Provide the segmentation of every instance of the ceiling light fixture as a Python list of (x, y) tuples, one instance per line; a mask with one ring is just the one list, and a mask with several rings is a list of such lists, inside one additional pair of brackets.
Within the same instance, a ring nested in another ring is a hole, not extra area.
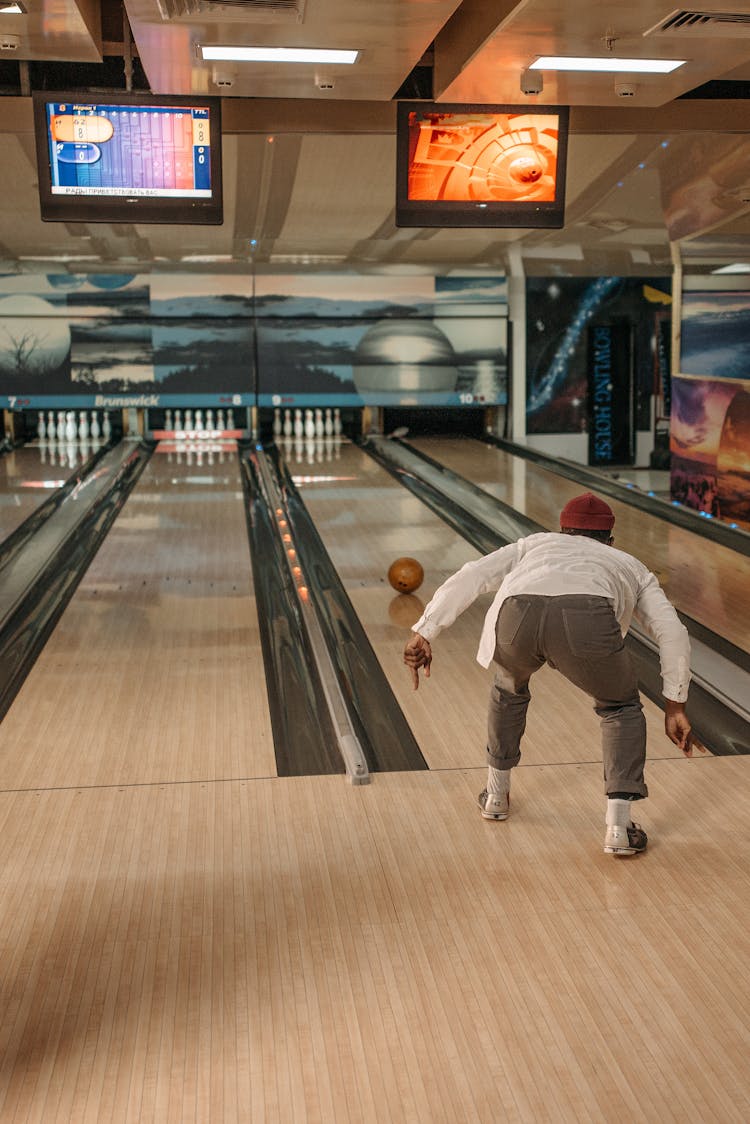
[(0, 3), (0, 15), (18, 15), (27, 14), (26, 9), (22, 3), (18, 2), (13, 2), (9, 3)]
[(685, 60), (676, 60), (606, 57), (585, 57), (541, 56), (528, 66), (532, 70), (575, 71), (598, 73), (641, 73), (668, 74), (685, 64)]
[(712, 270), (711, 274), (746, 274), (750, 273), (750, 264), (744, 263), (735, 263), (724, 266)]
[(200, 49), (203, 60), (319, 64), (337, 64), (352, 65), (360, 55), (358, 50), (321, 49), (307, 48), (269, 47), (215, 46), (201, 45)]

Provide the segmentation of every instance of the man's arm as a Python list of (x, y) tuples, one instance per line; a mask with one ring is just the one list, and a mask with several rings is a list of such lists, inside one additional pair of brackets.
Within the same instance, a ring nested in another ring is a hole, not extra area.
[(670, 740), (681, 749), (686, 757), (692, 757), (694, 747), (698, 748), (700, 752), (705, 753), (706, 749), (693, 735), (691, 725), (685, 711), (685, 704), (665, 698), (665, 731)]

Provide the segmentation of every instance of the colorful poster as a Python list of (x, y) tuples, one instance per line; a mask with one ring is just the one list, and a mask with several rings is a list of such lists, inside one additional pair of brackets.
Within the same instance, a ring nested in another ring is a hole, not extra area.
[(750, 381), (707, 379), (676, 377), (672, 384), (671, 445), (671, 499), (699, 511), (750, 531)]

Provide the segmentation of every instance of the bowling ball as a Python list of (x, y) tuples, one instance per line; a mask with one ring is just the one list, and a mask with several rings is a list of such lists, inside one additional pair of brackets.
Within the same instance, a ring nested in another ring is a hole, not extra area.
[(400, 557), (391, 564), (388, 571), (388, 580), (390, 584), (397, 592), (406, 594), (413, 593), (421, 584), (424, 578), (424, 572), (422, 566), (416, 559), (409, 557)]

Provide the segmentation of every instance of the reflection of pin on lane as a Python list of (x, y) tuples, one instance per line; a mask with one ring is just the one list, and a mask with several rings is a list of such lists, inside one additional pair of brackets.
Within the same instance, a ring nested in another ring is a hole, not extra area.
[(113, 136), (114, 130), (112, 123), (108, 118), (94, 115), (75, 116), (71, 113), (52, 117), (50, 126), (52, 135), (55, 140), (63, 142), (86, 142), (99, 143), (107, 141)]

